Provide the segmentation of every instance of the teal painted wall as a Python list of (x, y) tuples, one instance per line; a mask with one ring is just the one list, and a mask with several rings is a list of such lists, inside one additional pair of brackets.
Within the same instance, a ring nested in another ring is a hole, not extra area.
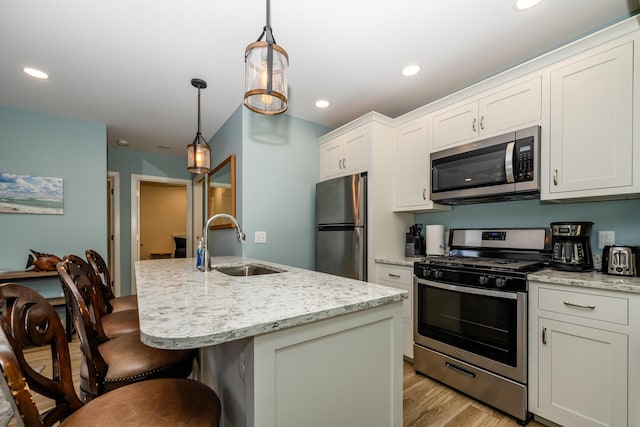
[(591, 243), (594, 254), (598, 255), (601, 251), (597, 249), (597, 237), (598, 231), (616, 231), (616, 244), (629, 245), (640, 245), (640, 200), (630, 200), (552, 204), (544, 204), (537, 200), (479, 204), (463, 206), (454, 206), (450, 212), (415, 214), (415, 222), (425, 224), (444, 224), (446, 230), (457, 227), (548, 227), (551, 222), (572, 221), (590, 221), (594, 222), (591, 238)]
[[(107, 245), (106, 216), (106, 126), (102, 123), (66, 118), (0, 106), (0, 172), (62, 178), (64, 195), (64, 215), (6, 214), (0, 214), (0, 269), (13, 270), (24, 270), (30, 249), (54, 254), (60, 257), (71, 253), (83, 256), (86, 249), (91, 248), (105, 254)], [(32, 287), (48, 297), (60, 295), (61, 287), (57, 278), (28, 282)]]
[[(265, 117), (243, 108), (243, 136), (242, 177), (243, 181), (242, 204), (242, 224), (248, 240), (243, 246), (243, 256), (276, 262), (313, 270), (315, 262), (315, 185), (319, 178), (319, 150), (317, 138), (329, 132), (330, 128), (286, 115)], [(268, 241), (264, 244), (254, 243), (255, 231), (266, 231)]]
[[(214, 167), (231, 155), (235, 153), (235, 158), (236, 180), (235, 184), (236, 204), (236, 217), (243, 228), (242, 199), (243, 189), (243, 162), (242, 139), (242, 111), (243, 107), (241, 104), (220, 129), (216, 133), (209, 142), (212, 152), (212, 166)], [(208, 239), (209, 253), (213, 256), (225, 255), (236, 256), (242, 256), (243, 252), (243, 245), (237, 242), (235, 230), (231, 229), (218, 229), (209, 231)]]
[(131, 176), (133, 174), (182, 179), (191, 179), (192, 175), (187, 171), (186, 158), (145, 152), (140, 152), (128, 149), (114, 148), (108, 148), (107, 165), (109, 171), (118, 172), (120, 181), (120, 231), (121, 291), (122, 295), (130, 294), (131, 290)]
[[(319, 150), (317, 138), (329, 132), (330, 128), (286, 115), (274, 116), (265, 116), (254, 113), (240, 105), (225, 124), (210, 141), (214, 160), (211, 164), (217, 164), (233, 152), (236, 156), (236, 215), (247, 238), (243, 244), (237, 244), (234, 231), (230, 229), (209, 231), (209, 247), (212, 255), (232, 255), (260, 259), (310, 269), (314, 269), (315, 239), (314, 229), (315, 207), (314, 202), (315, 184), (319, 179)], [(258, 244), (254, 243), (256, 231), (266, 231), (268, 243)]]

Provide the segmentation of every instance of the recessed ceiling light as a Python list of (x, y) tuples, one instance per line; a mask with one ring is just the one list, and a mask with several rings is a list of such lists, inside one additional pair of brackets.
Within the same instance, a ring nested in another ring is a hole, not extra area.
[(516, 0), (514, 4), (514, 8), (516, 11), (520, 11), (525, 10), (532, 8), (540, 3), (543, 0)]
[(419, 73), (421, 69), (420, 65), (412, 64), (407, 66), (402, 69), (402, 75), (408, 77), (413, 76)]
[(119, 139), (115, 142), (120, 146), (125, 147), (129, 145), (128, 141), (123, 139)]
[(49, 79), (49, 75), (43, 71), (35, 68), (29, 67), (25, 67), (24, 66), (23, 71), (24, 72), (30, 76), (35, 78), (44, 80)]
[(318, 100), (317, 102), (316, 100), (315, 106), (318, 108), (326, 108), (330, 106), (330, 102), (327, 100)]

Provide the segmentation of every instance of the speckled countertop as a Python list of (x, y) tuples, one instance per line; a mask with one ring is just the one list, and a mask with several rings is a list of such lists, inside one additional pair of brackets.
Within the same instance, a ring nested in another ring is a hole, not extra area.
[(236, 257), (212, 257), (212, 266), (235, 265), (250, 262), (287, 270), (282, 273), (242, 277), (231, 276), (215, 271), (204, 273), (196, 270), (194, 258), (136, 261), (135, 269), (140, 321), (141, 339), (147, 345), (166, 349), (199, 348), (270, 332), (400, 301), (408, 297), (408, 293), (394, 288), (262, 261)]
[(636, 293), (640, 293), (640, 277), (631, 277), (611, 275), (607, 275), (597, 271), (585, 272), (569, 272), (556, 270), (548, 268), (534, 273), (529, 273), (527, 277), (530, 281), (534, 281), (578, 287), (592, 288)]

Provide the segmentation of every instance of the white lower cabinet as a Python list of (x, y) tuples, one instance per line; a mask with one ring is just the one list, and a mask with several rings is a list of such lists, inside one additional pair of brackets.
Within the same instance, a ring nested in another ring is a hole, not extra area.
[(638, 340), (637, 317), (630, 317), (633, 307), (638, 306), (637, 295), (624, 293), (554, 285), (532, 282), (530, 286), (529, 343), (529, 411), (543, 418), (566, 427), (639, 426), (639, 421), (635, 404), (629, 406), (638, 392), (638, 369), (633, 366), (638, 352)]
[(405, 266), (377, 263), (376, 266), (376, 283), (404, 290), (409, 292), (409, 298), (403, 301), (403, 352), (404, 356), (413, 359), (413, 270), (412, 266)]

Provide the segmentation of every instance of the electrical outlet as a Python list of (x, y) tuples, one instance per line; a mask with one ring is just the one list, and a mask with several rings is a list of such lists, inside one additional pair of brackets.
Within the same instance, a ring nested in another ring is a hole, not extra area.
[(602, 249), (606, 246), (615, 244), (615, 231), (599, 231), (598, 234), (598, 249)]
[(254, 242), (257, 243), (266, 243), (267, 240), (266, 233), (265, 231), (256, 231), (255, 233)]

